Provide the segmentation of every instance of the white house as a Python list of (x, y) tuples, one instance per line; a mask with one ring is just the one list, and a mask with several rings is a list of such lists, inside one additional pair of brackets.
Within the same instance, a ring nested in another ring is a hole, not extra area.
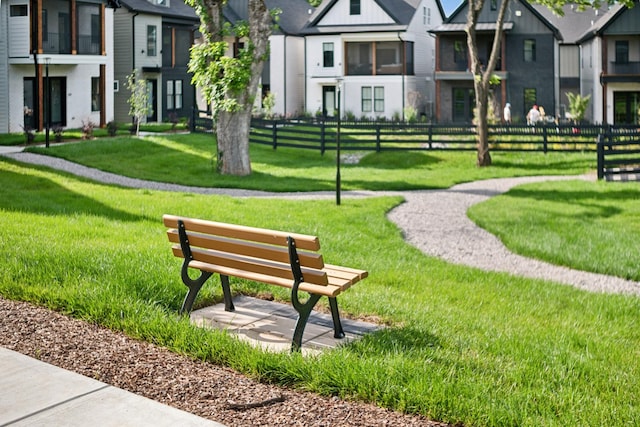
[(113, 7), (117, 7), (117, 1), (85, 0), (81, 3), (74, 0), (6, 0), (0, 2), (0, 72), (0, 133), (20, 132), (25, 128), (40, 130), (46, 127), (78, 128), (89, 121), (97, 125), (104, 125), (113, 118), (113, 105), (112, 92), (105, 89), (113, 86)]
[(583, 96), (592, 95), (587, 114), (587, 119), (597, 122), (612, 124), (640, 124), (640, 7), (637, 2), (634, 8), (630, 8), (617, 4), (593, 24), (580, 41), (581, 51), (581, 86), (580, 91)]
[(414, 108), (417, 114), (432, 117), (434, 104), (435, 40), (427, 31), (441, 24), (444, 16), (440, 3), (435, 0), (325, 0), (314, 13), (303, 31), (306, 37), (305, 82), (305, 111), (334, 117), (338, 105), (342, 111), (341, 116), (352, 115), (357, 118), (394, 117), (403, 117), (408, 106)]

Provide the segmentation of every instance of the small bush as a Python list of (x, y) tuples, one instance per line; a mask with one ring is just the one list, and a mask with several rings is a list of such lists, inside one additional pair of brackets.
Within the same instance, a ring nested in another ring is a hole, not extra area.
[(63, 140), (63, 135), (64, 129), (63, 127), (59, 125), (55, 125), (52, 129), (54, 134), (54, 138), (56, 142), (62, 142)]
[(108, 135), (112, 137), (116, 136), (118, 128), (118, 124), (114, 121), (111, 121), (107, 123), (107, 129)]
[(93, 139), (93, 133), (95, 126), (95, 125), (91, 120), (87, 120), (86, 123), (83, 119), (82, 124), (82, 139), (86, 140)]

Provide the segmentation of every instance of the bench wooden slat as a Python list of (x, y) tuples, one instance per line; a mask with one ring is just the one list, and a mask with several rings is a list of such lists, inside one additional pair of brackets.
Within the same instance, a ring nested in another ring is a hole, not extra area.
[(187, 218), (171, 215), (163, 215), (163, 221), (165, 226), (173, 228), (178, 228), (178, 220), (182, 220), (187, 230), (209, 234), (214, 234), (226, 237), (234, 238), (287, 247), (287, 237), (291, 237), (295, 239), (297, 248), (305, 250), (318, 251), (320, 247), (319, 239), (315, 236), (264, 229), (210, 221), (191, 218)]
[[(192, 256), (194, 260), (209, 263), (215, 266), (227, 267), (239, 269), (245, 269), (251, 272), (280, 278), (287, 279), (293, 282), (293, 274), (289, 264), (281, 263), (222, 252), (197, 248), (192, 248)], [(329, 285), (327, 273), (321, 270), (302, 267), (302, 272), (306, 282), (322, 286)], [(183, 257), (182, 251), (179, 245), (172, 246), (174, 256)]]
[[(289, 263), (289, 258), (288, 249), (278, 246), (274, 246), (234, 239), (214, 236), (197, 233), (188, 232), (189, 241), (191, 246), (199, 247), (267, 259), (279, 262)], [(324, 265), (322, 254), (300, 250), (298, 254), (301, 264), (313, 268), (323, 269)], [(167, 233), (169, 240), (174, 243), (181, 243), (177, 229), (169, 229)]]
[[(220, 266), (198, 261), (191, 261), (189, 264), (190, 267), (195, 268), (213, 273), (217, 273), (226, 275), (284, 287), (290, 289), (294, 281), (273, 276), (250, 272), (233, 268)], [(312, 284), (307, 282), (303, 282), (299, 285), (299, 289), (305, 292), (331, 297), (335, 297), (343, 291), (341, 287), (333, 285), (327, 285), (325, 286)]]
[(357, 269), (346, 267), (329, 264), (325, 264), (323, 268), (329, 275), (333, 275), (343, 277), (348, 277), (357, 276), (358, 279), (356, 281), (362, 280), (368, 277), (368, 272), (364, 270)]

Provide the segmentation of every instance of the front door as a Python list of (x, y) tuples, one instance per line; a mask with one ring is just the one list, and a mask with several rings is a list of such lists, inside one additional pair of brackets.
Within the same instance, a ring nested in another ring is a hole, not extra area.
[(158, 122), (157, 107), (156, 109), (157, 103), (157, 79), (147, 79), (147, 95), (149, 110), (149, 114), (147, 117), (147, 122)]
[(640, 124), (640, 92), (614, 92), (614, 124)]
[(473, 110), (475, 106), (475, 93), (473, 88), (453, 88), (453, 111), (452, 118), (454, 123), (471, 123), (473, 119)]
[(336, 88), (333, 86), (323, 86), (323, 116), (328, 117), (336, 117)]
[[(62, 77), (58, 77), (54, 78), (50, 78), (50, 87), (51, 123), (52, 126), (60, 126), (64, 127), (66, 124), (66, 78)], [(43, 111), (47, 111), (47, 105)]]

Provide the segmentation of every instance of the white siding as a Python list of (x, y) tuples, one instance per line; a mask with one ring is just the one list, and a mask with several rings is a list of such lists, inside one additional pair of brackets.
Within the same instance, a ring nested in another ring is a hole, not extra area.
[(375, 24), (393, 24), (395, 23), (383, 9), (373, 0), (361, 0), (361, 11), (360, 15), (350, 15), (350, 0), (339, 0), (326, 14), (319, 22), (318, 26), (329, 25), (352, 25)]
[[(29, 20), (29, 16), (18, 16), (10, 17), (8, 12), (7, 15), (9, 23), (8, 27), (9, 31), (8, 40), (9, 38), (9, 57), (28, 57), (30, 49), (29, 46), (29, 33), (30, 29)], [(28, 2), (23, 0), (14, 0), (9, 2), (9, 6), (14, 5), (28, 5)]]
[(8, 75), (8, 46), (7, 42), (8, 38), (8, 28), (7, 24), (8, 14), (8, 5), (6, 1), (0, 0), (0, 133), (6, 133), (9, 129), (9, 98), (8, 94), (9, 90)]
[[(162, 63), (162, 54), (160, 53), (162, 48), (162, 22), (161, 17), (146, 15), (138, 15), (135, 19), (135, 43), (134, 47), (135, 65), (137, 68), (146, 67), (160, 67)], [(156, 56), (149, 56), (147, 48), (147, 26), (155, 26), (157, 31), (156, 42)]]

